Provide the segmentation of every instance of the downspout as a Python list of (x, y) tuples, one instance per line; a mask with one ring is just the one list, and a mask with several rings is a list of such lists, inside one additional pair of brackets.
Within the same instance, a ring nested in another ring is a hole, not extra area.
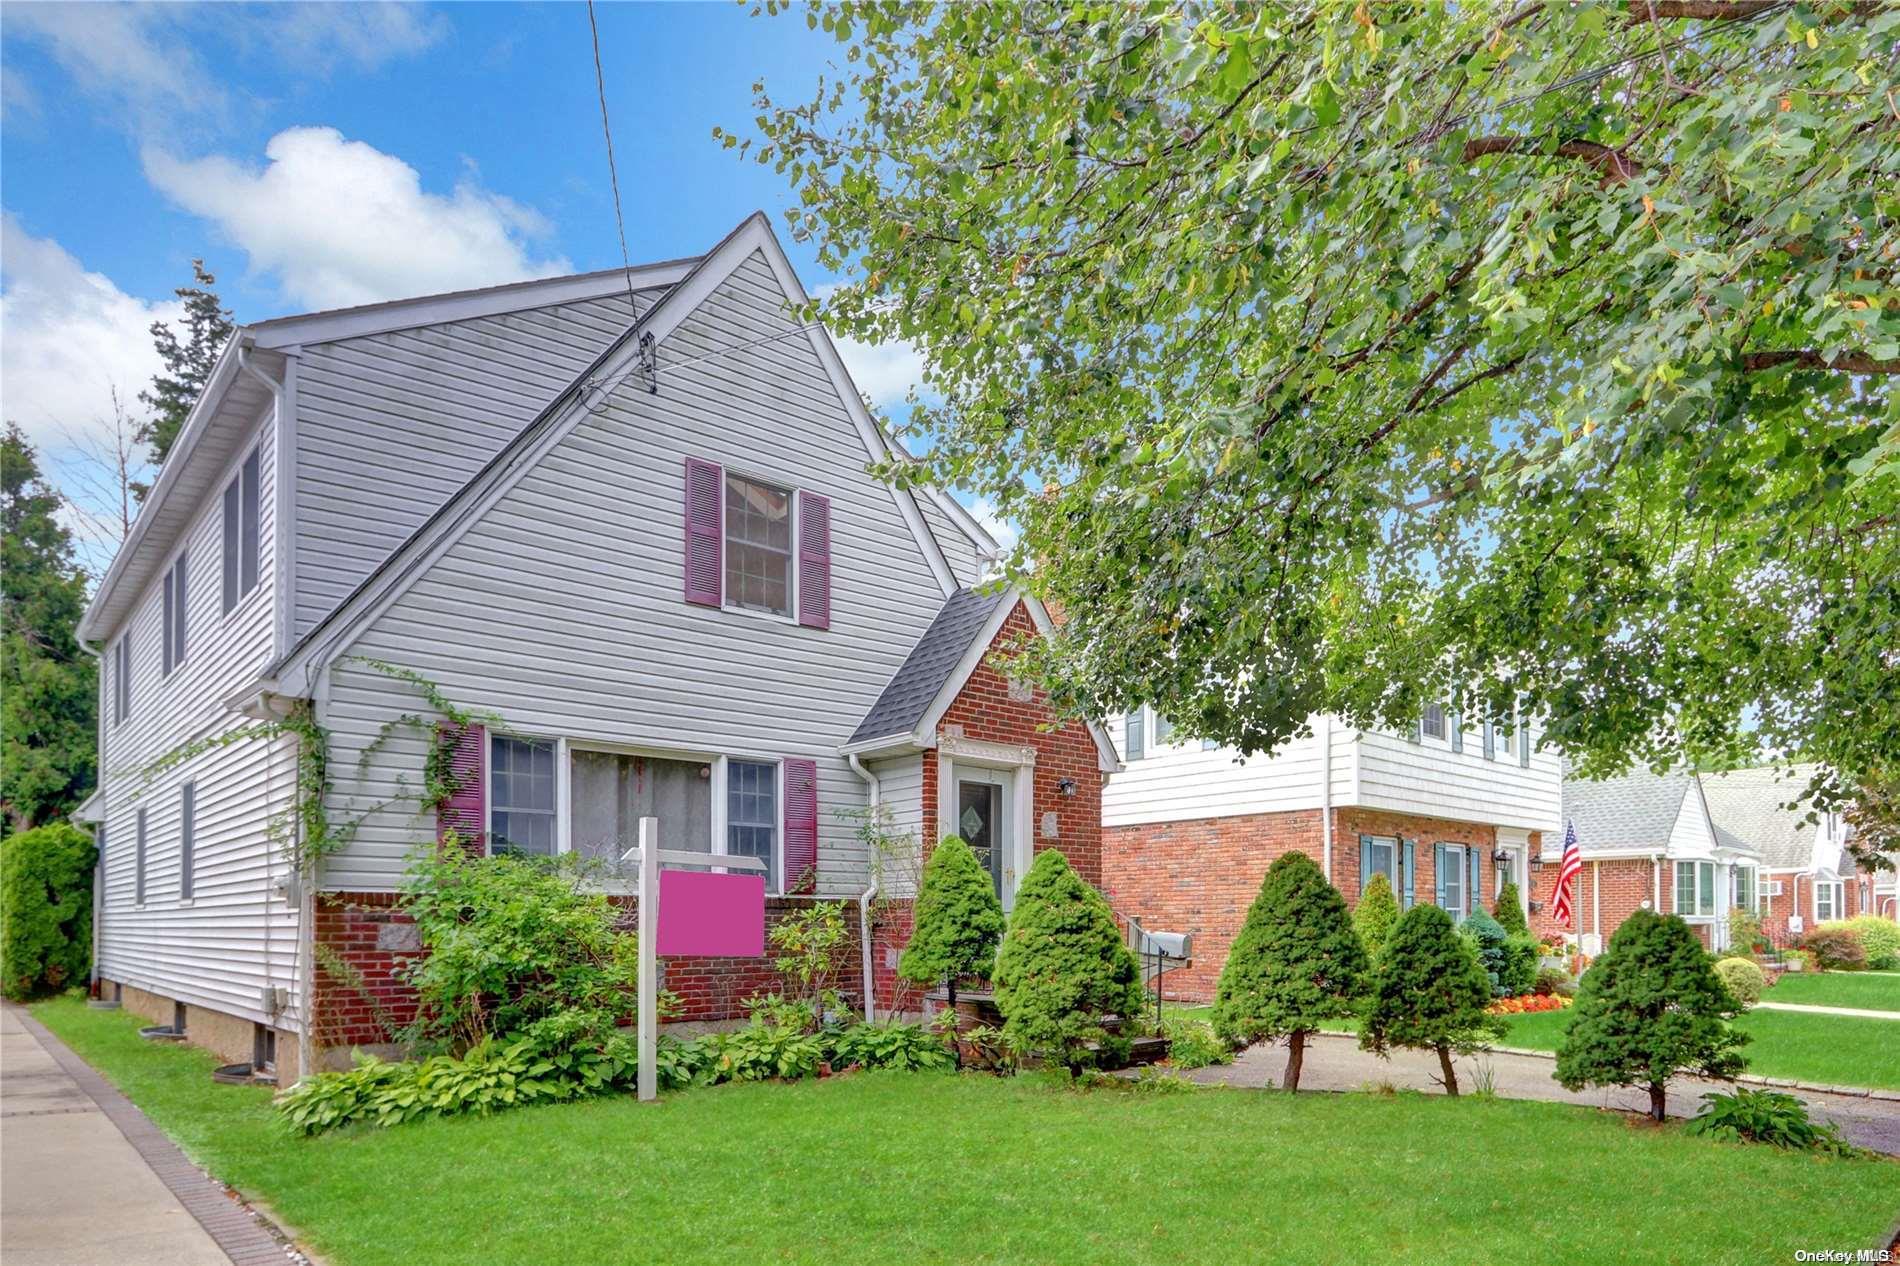
[[(874, 880), (857, 898), (860, 921), (862, 992), (865, 1022), (870, 1023), (875, 1020), (874, 982), (870, 904), (878, 895), (878, 885)], [(869, 790), (869, 807), (874, 816), (881, 803), (881, 785), (878, 776), (865, 767), (855, 752), (846, 754), (847, 763), (855, 774), (867, 783)]]
[(1322, 748), (1322, 770), (1321, 793), (1323, 857), (1323, 874), (1330, 884), (1333, 877), (1333, 836), (1334, 832), (1331, 787), (1332, 749), (1332, 718), (1330, 713), (1322, 714), (1320, 741)]
[(1601, 953), (1603, 949), (1601, 926), (1601, 890), (1600, 861), (1592, 861), (1592, 918), (1593, 934), (1597, 942), (1597, 953)]
[(1663, 855), (1659, 852), (1651, 855), (1653, 871), (1653, 886), (1652, 909), (1658, 914), (1662, 914), (1661, 903), (1661, 863)]

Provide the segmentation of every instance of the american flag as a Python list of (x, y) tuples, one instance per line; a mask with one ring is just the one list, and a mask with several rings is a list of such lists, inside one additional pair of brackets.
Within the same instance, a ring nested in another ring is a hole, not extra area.
[(1575, 879), (1582, 869), (1579, 849), (1573, 822), (1567, 822), (1564, 844), (1555, 884), (1553, 904), (1553, 918), (1565, 927), (1574, 930), (1571, 895)]

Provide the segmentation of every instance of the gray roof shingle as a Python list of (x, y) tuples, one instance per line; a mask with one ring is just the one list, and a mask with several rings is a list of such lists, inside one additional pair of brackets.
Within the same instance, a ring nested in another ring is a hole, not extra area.
[(1694, 775), (1676, 770), (1660, 776), (1644, 768), (1617, 777), (1596, 781), (1573, 778), (1566, 770), (1563, 786), (1563, 816), (1567, 822), (1574, 823), (1580, 852), (1630, 848), (1662, 848), (1667, 844), (1686, 795), (1694, 792)]
[[(1765, 868), (1805, 868), (1811, 862), (1817, 825), (1807, 819), (1806, 786), (1819, 767), (1811, 764), (1788, 768), (1766, 767), (1705, 776), (1703, 786), (1711, 817), (1720, 833), (1744, 840), (1759, 851)], [(1800, 802), (1796, 808), (1788, 808), (1789, 802)]]
[(850, 743), (908, 734), (922, 718), (978, 634), (1006, 596), (1005, 592), (980, 593), (964, 588), (950, 595), (932, 622), (853, 733)]

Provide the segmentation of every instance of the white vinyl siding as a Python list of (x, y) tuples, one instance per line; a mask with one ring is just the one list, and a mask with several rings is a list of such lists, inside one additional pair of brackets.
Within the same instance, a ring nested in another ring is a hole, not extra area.
[[(297, 910), (281, 890), (292, 874), (288, 845), (270, 827), (291, 806), (295, 779), (294, 739), (246, 738), (224, 743), (219, 738), (253, 723), (228, 711), (223, 701), (254, 681), (274, 656), (273, 603), (244, 600), (230, 616), (222, 614), (222, 585), (206, 582), (210, 560), (221, 558), (225, 524), (223, 495), (252, 456), (257, 508), (255, 591), (271, 592), (274, 582), (274, 420), (266, 402), (250, 434), (234, 445), (228, 465), (203, 477), (208, 492), (174, 548), (192, 557), (197, 575), (185, 585), (182, 615), (189, 627), (188, 653), (157, 690), (164, 663), (164, 572), (156, 570), (132, 606), (114, 652), (101, 684), (115, 703), (121, 677), (132, 691), (126, 719), (107, 729), (100, 761), (104, 824), (114, 846), (105, 852), (98, 955), (100, 973), (108, 979), (244, 1018), (292, 1027), (295, 1023)], [(263, 1005), (262, 990), (268, 985), (291, 990), (291, 1010), (275, 1016)], [(137, 821), (146, 818), (145, 903), (138, 904)], [(190, 744), (196, 751), (180, 763), (154, 770), (155, 761)], [(185, 829), (185, 783), (191, 783), (189, 834)], [(180, 899), (189, 865), (190, 902)]]
[[(323, 719), (335, 734), (338, 810), (358, 812), (401, 795), (398, 778), (413, 786), (426, 745), (419, 736), (398, 736), (358, 776), (356, 759), (390, 717), (416, 708), (414, 693), (352, 657), (372, 657), (416, 670), (458, 701), (497, 712), (512, 731), (646, 750), (772, 762), (799, 756), (817, 761), (821, 895), (856, 896), (869, 865), (854, 822), (837, 811), (866, 805), (869, 790), (837, 752), (943, 604), (943, 594), (888, 487), (867, 475), (863, 440), (809, 343), (791, 332), (783, 292), (762, 256), (755, 254), (661, 345), (659, 391), (651, 395), (631, 382), (585, 419), (474, 522), (332, 667)], [(822, 489), (831, 502), (832, 627), (828, 632), (681, 603), (684, 460), (690, 455), (733, 469), (780, 471), (786, 486)], [(433, 834), (430, 817), (410, 808), (372, 812), (348, 849), (328, 863), (328, 884), (337, 889), (387, 890), (399, 883), (408, 851)]]
[(1533, 752), (1529, 766), (1498, 760), (1486, 760), (1476, 742), (1455, 753), (1446, 741), (1411, 742), (1400, 736), (1368, 730), (1360, 735), (1356, 746), (1356, 787), (1345, 800), (1336, 795), (1335, 804), (1351, 804), (1393, 812), (1561, 834), (1561, 767), (1553, 752)]
[[(299, 637), (349, 593), (562, 392), (634, 318), (625, 294), (312, 345), (299, 357), (297, 503), (302, 527), (296, 543), (293, 637)], [(639, 309), (649, 308), (655, 294), (640, 292)], [(584, 513), (584, 507), (568, 505), (567, 513)]]

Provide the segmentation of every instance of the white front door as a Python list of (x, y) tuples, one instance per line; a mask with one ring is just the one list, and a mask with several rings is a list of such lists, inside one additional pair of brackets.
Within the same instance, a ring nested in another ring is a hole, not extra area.
[(1015, 815), (1012, 792), (1014, 775), (1010, 771), (954, 764), (954, 797), (952, 804), (956, 832), (968, 844), (988, 874), (1005, 909), (1012, 907), (1016, 876), (1012, 822)]

